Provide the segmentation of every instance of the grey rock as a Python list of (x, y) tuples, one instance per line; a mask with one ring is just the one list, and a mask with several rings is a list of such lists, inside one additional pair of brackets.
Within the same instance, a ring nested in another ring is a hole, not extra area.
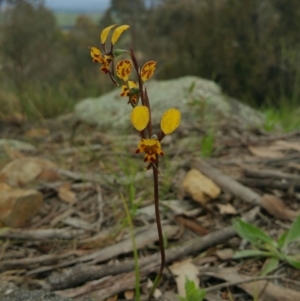
[[(238, 122), (240, 126), (249, 128), (263, 125), (264, 119), (263, 115), (259, 112), (246, 105), (223, 94), (220, 87), (212, 81), (203, 79), (193, 76), (187, 76), (176, 79), (159, 81), (154, 80), (146, 83), (151, 106), (152, 114), (152, 120), (154, 125), (159, 125), (162, 114), (169, 108), (176, 108), (180, 110), (182, 114), (182, 121), (189, 122), (193, 122), (198, 120), (216, 122), (224, 120), (227, 122)], [(75, 108), (75, 115), (81, 120), (90, 124), (94, 124), (98, 125), (102, 128), (109, 130), (117, 129), (121, 127), (126, 128), (130, 126), (129, 117), (132, 108), (127, 103), (127, 98), (119, 97), (120, 89), (116, 89), (98, 98), (87, 98), (78, 103)]]
[[(23, 289), (21, 289), (16, 286), (12, 283), (0, 281), (0, 300), (3, 301), (72, 301), (72, 299), (60, 296), (52, 292), (48, 292), (43, 290), (34, 290), (30, 291)], [(83, 299), (86, 301), (94, 301), (91, 299)]]
[(0, 152), (6, 151), (5, 150), (5, 148), (12, 148), (21, 151), (33, 152), (36, 151), (36, 147), (26, 142), (21, 141), (13, 139), (0, 139)]

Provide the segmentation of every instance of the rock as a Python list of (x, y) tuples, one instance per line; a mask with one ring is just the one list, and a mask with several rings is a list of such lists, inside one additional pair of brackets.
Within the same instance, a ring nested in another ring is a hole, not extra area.
[[(151, 105), (153, 122), (154, 125), (159, 125), (162, 114), (168, 109), (174, 107), (180, 110), (182, 114), (182, 121), (185, 122), (197, 121), (201, 118), (214, 122), (217, 121), (238, 122), (242, 128), (260, 126), (264, 123), (264, 116), (250, 107), (222, 94), (220, 87), (212, 81), (192, 76), (187, 76), (176, 79), (161, 81), (151, 81), (146, 84)], [(96, 124), (105, 129), (109, 130), (122, 128), (130, 126), (129, 117), (132, 108), (127, 103), (127, 99), (119, 96), (121, 89), (117, 89), (98, 98), (88, 98), (78, 103), (75, 108), (75, 115), (81, 120), (90, 124)]]
[(27, 184), (37, 179), (47, 181), (56, 181), (59, 177), (53, 169), (57, 168), (55, 164), (50, 161), (46, 159), (35, 157), (23, 157), (14, 160), (10, 162), (4, 166), (0, 173), (0, 182), (4, 182), (12, 186), (22, 186)]
[[(43, 290), (34, 290), (30, 291), (23, 289), (18, 288), (17, 286), (12, 283), (8, 282), (0, 281), (0, 300), (3, 301), (72, 301), (72, 299), (60, 296), (52, 292), (48, 292)], [(92, 301), (92, 299), (86, 297), (85, 301)]]
[(43, 202), (43, 195), (39, 192), (35, 190), (31, 189), (14, 189), (8, 185), (4, 183), (0, 183), (0, 222), (6, 226), (14, 228), (18, 228), (24, 226), (26, 222), (39, 212), (40, 209)]
[(36, 151), (36, 147), (26, 142), (13, 139), (0, 139), (0, 152), (4, 152), (6, 149), (7, 148), (12, 148), (16, 150), (29, 152), (33, 152)]

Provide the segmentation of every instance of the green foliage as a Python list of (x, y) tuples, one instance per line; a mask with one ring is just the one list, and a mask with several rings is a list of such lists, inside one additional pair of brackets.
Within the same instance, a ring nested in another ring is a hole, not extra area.
[[(300, 84), (300, 69), (299, 58), (300, 42), (297, 37), (300, 30), (300, 8), (298, 0), (265, 0), (263, 6), (259, 0), (230, 0), (226, 1), (212, 0), (164, 0), (154, 1), (132, 0), (128, 1), (114, 0), (101, 19), (101, 29), (104, 25), (128, 23), (131, 27), (129, 39), (122, 42), (140, 50), (138, 54), (142, 61), (147, 57), (155, 57), (158, 63), (157, 75), (161, 80), (187, 75), (195, 75), (214, 80), (221, 85), (225, 93), (266, 110), (267, 118), (265, 130), (273, 130), (278, 122), (285, 131), (300, 127), (298, 115)], [(56, 16), (38, 0), (7, 0), (12, 7), (1, 14), (0, 27), (0, 105), (6, 101), (2, 94), (13, 94), (12, 98), (16, 99), (23, 113), (34, 114), (33, 118), (40, 118), (36, 110), (28, 109), (29, 101), (43, 114), (48, 117), (65, 112), (73, 107), (77, 100), (87, 97), (95, 96), (108, 91), (108, 80), (100, 75), (98, 66), (90, 67), (92, 63), (87, 50), (87, 46), (97, 46), (100, 28), (96, 23), (99, 16), (96, 12), (90, 16), (74, 16), (60, 15)], [(75, 25), (67, 32), (61, 31), (59, 27), (62, 23)], [(200, 113), (205, 111), (205, 101), (193, 100), (198, 106)], [(37, 86), (36, 97), (31, 97), (33, 90)], [(48, 103), (51, 97), (54, 108)], [(40, 106), (47, 103), (44, 108)], [(29, 85), (30, 91), (26, 92)]]
[(205, 290), (198, 287), (196, 287), (195, 283), (192, 281), (191, 281), (186, 277), (185, 287), (186, 297), (183, 297), (179, 296), (180, 301), (200, 301), (204, 300), (206, 293), (206, 291)]
[(125, 178), (126, 184), (124, 184), (124, 188), (126, 192), (126, 198), (128, 198), (129, 202), (129, 208), (130, 214), (131, 216), (135, 216), (137, 211), (140, 206), (141, 202), (141, 200), (136, 200), (136, 175), (138, 171), (138, 168), (135, 161), (133, 160), (128, 159), (127, 161), (119, 160), (118, 161), (118, 165), (125, 176)]
[(280, 101), (279, 106), (273, 106), (269, 104), (267, 109), (263, 110), (265, 114), (265, 120), (264, 129), (270, 132), (279, 128), (280, 128), (287, 132), (296, 129), (300, 129), (299, 109), (299, 105), (294, 101), (290, 101), (286, 99)]
[(210, 130), (202, 139), (201, 146), (201, 156), (204, 157), (211, 157), (214, 149), (214, 145), (215, 137), (214, 131)]
[(100, 12), (91, 12), (86, 14), (82, 14), (74, 12), (63, 12), (59, 11), (54, 13), (57, 23), (60, 28), (70, 28), (76, 25), (77, 20), (78, 18), (83, 16), (91, 20), (96, 24), (99, 23), (102, 16), (102, 13)]
[(226, 1), (212, 0), (187, 0), (183, 1), (173, 0), (163, 0), (152, 10), (147, 22), (148, 36), (147, 51), (155, 53), (161, 68), (159, 78), (172, 78), (185, 75), (196, 75), (206, 78), (215, 80), (220, 83), (225, 93), (261, 107), (267, 99), (271, 99), (273, 104), (277, 103), (283, 98), (291, 100), (296, 98), (299, 104), (300, 72), (299, 57), (300, 41), (296, 38), (300, 30), (300, 8), (298, 0), (265, 0), (263, 6), (260, 0), (230, 0)]
[(300, 216), (294, 221), (294, 222), (289, 230), (284, 233), (277, 241), (272, 239), (270, 236), (260, 229), (252, 225), (241, 220), (234, 221), (233, 226), (238, 235), (250, 242), (256, 249), (239, 251), (234, 254), (234, 258), (257, 257), (266, 257), (267, 259), (260, 273), (261, 275), (265, 275), (271, 272), (277, 268), (280, 261), (284, 261), (288, 263), (295, 268), (300, 269), (300, 255), (289, 255), (288, 250), (288, 246), (295, 241), (299, 240), (300, 236)]
[[(33, 119), (48, 117), (53, 117), (71, 110), (77, 101), (85, 97), (97, 96), (101, 93), (107, 92), (110, 86), (106, 84), (108, 80), (101, 77), (98, 67), (91, 68), (92, 62), (87, 47), (101, 42), (94, 37), (99, 36), (99, 27), (87, 17), (83, 16), (78, 17), (75, 26), (67, 33), (62, 32), (57, 24), (54, 14), (43, 5), (42, 1), (26, 0), (10, 0), (11, 7), (5, 11), (0, 28), (0, 41), (2, 46), (0, 50), (0, 104), (2, 109), (0, 115), (7, 114), (12, 114), (18, 111)], [(1, 105), (7, 102), (7, 95), (14, 99), (14, 106)], [(3, 111), (4, 106), (6, 111)]]
[(126, 214), (127, 220), (130, 230), (130, 234), (132, 242), (133, 248), (134, 257), (135, 273), (135, 299), (136, 301), (140, 301), (140, 276), (138, 259), (139, 259), (138, 255), (138, 251), (137, 246), (135, 241), (133, 224), (132, 221), (131, 215), (128, 209), (128, 207), (125, 200), (123, 195), (121, 193), (121, 197)]

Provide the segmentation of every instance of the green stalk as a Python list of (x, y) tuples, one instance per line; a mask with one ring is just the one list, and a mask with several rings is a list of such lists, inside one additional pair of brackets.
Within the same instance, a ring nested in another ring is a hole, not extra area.
[(130, 230), (130, 234), (132, 242), (133, 248), (134, 259), (135, 269), (135, 293), (136, 297), (135, 299), (136, 301), (140, 301), (140, 276), (138, 258), (138, 253), (135, 241), (133, 227), (131, 216), (127, 205), (125, 200), (123, 194), (121, 194), (121, 198), (125, 209), (126, 215)]

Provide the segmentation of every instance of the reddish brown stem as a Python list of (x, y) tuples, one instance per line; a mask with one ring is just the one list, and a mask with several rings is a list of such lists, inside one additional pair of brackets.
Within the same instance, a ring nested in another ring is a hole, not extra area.
[(165, 252), (163, 235), (160, 216), (159, 207), (159, 195), (158, 174), (158, 168), (159, 160), (157, 155), (155, 164), (157, 168), (152, 167), (153, 171), (154, 189), (155, 212), (157, 228), (159, 240), (159, 245), (161, 256), (161, 263), (159, 271), (156, 277), (156, 279), (151, 291), (149, 295), (148, 301), (150, 301), (157, 285), (162, 277), (163, 271), (165, 264), (166, 259), (165, 258)]
[(146, 106), (145, 101), (143, 87), (143, 82), (140, 75), (140, 69), (134, 53), (132, 47), (130, 50), (130, 55), (135, 69), (137, 74), (139, 87), (140, 94), (142, 105)]
[(148, 107), (149, 111), (149, 121), (147, 127), (148, 132), (149, 134), (149, 138), (153, 137), (152, 136), (152, 124), (151, 109), (149, 100), (147, 92), (147, 91), (146, 87), (144, 92), (145, 100), (145, 105)]

